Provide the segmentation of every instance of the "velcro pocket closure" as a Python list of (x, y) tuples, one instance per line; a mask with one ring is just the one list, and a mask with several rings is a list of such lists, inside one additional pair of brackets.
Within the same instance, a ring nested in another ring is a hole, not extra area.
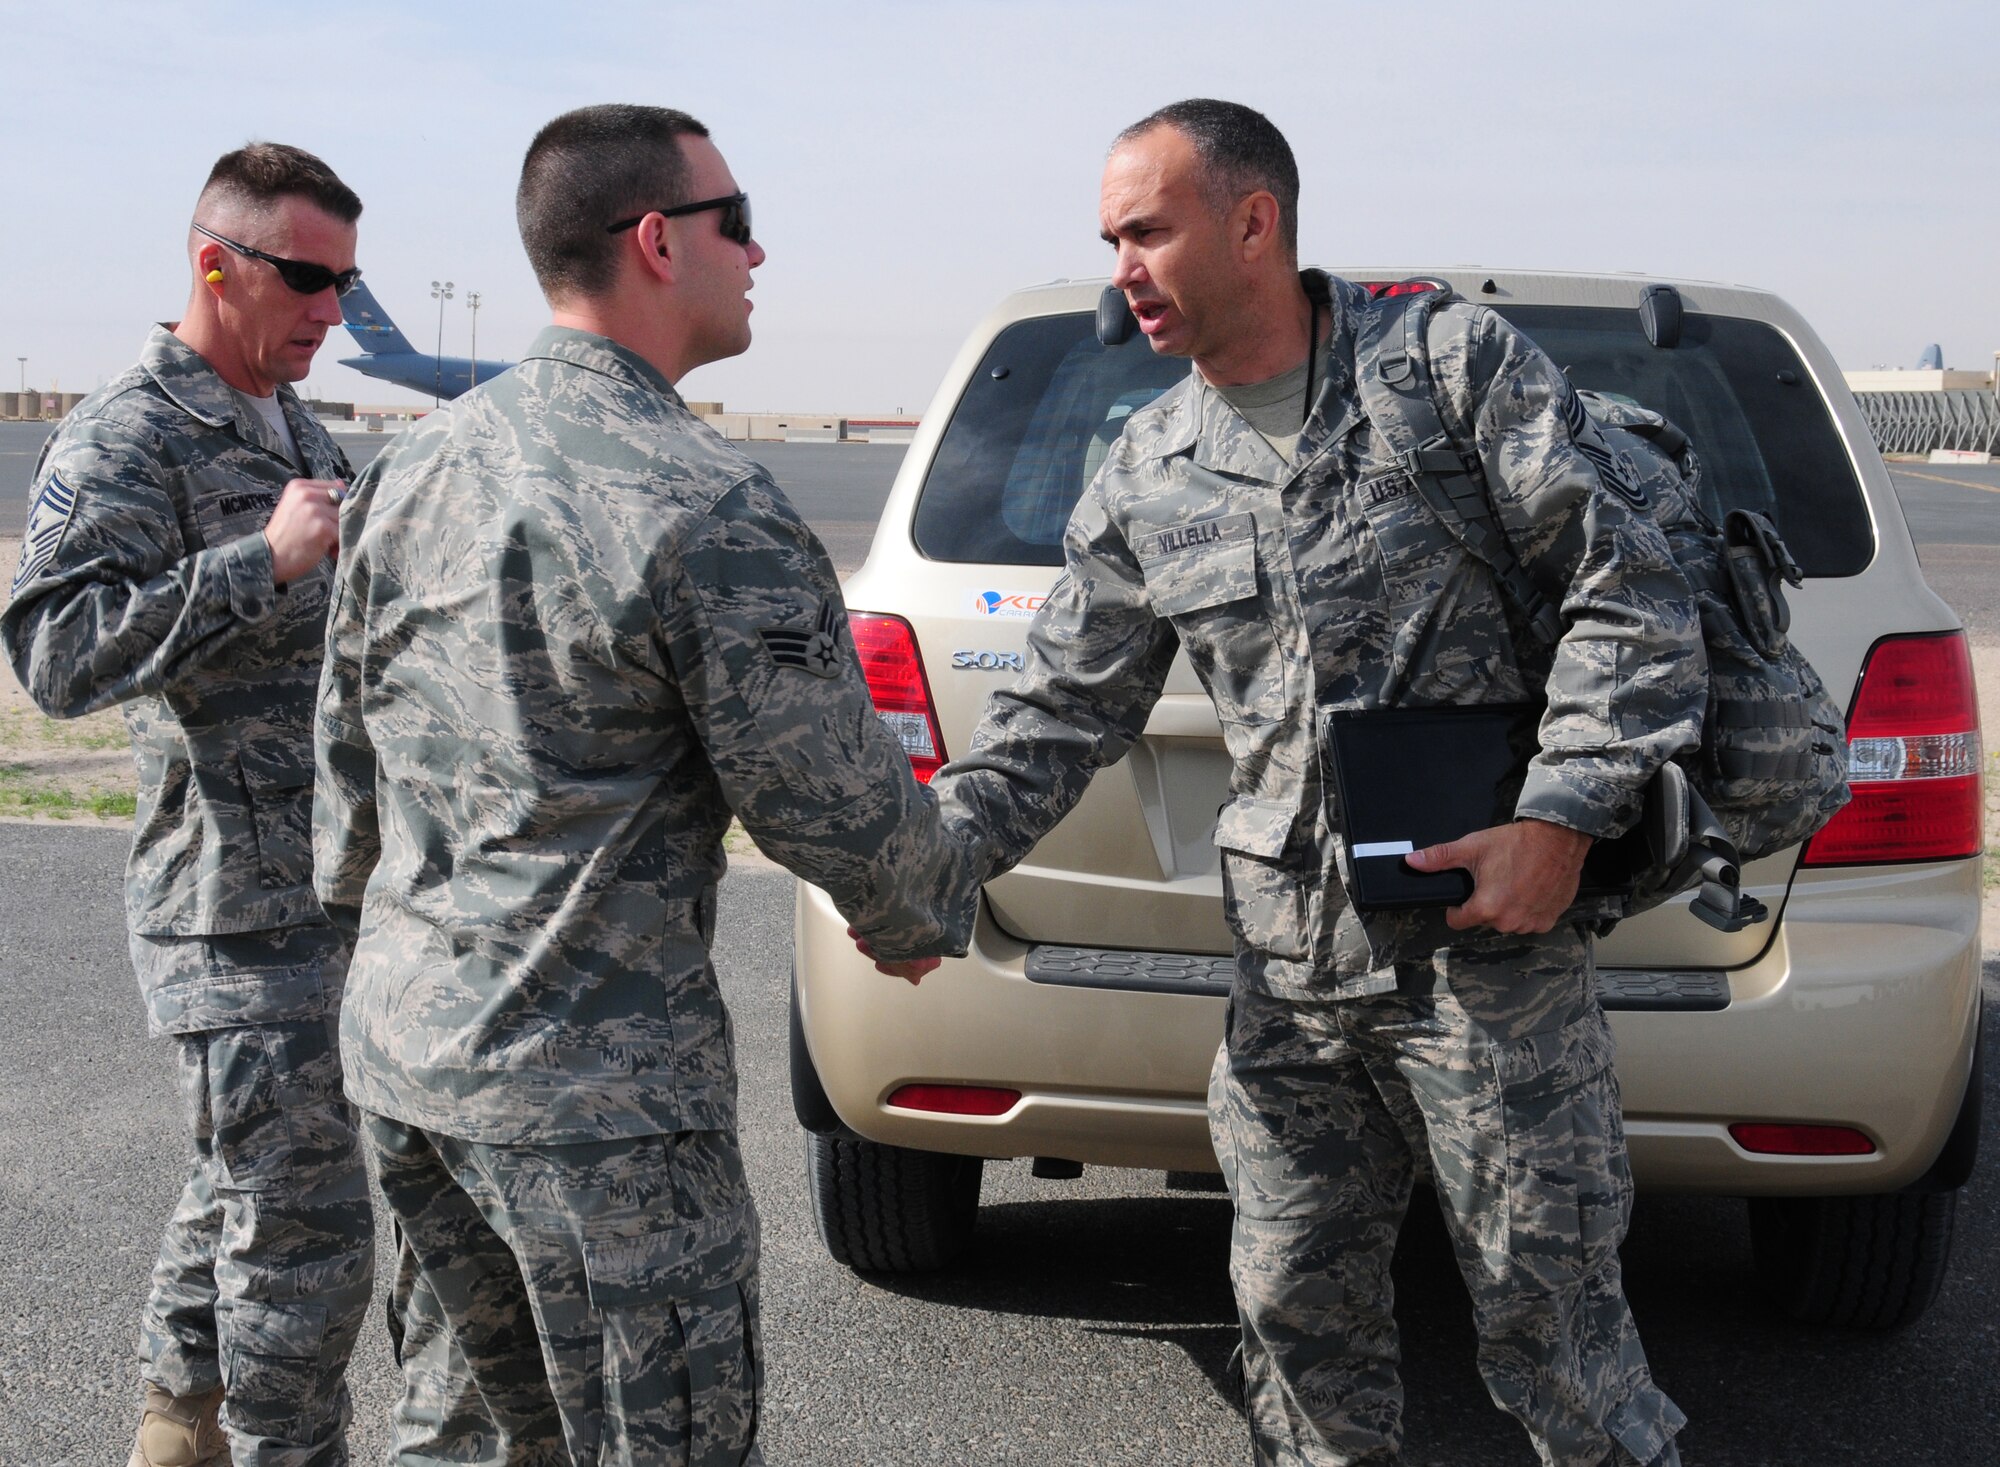
[(1222, 807), (1217, 818), (1214, 843), (1219, 847), (1271, 860), (1281, 857), (1288, 842), (1293, 822), (1293, 806), (1283, 801), (1240, 796)]
[(665, 1300), (686, 1300), (747, 1279), (754, 1273), (759, 1253), (759, 1226), (754, 1206), (748, 1203), (690, 1224), (635, 1236), (585, 1241), (583, 1251), (591, 1303), (599, 1311), (635, 1308)]
[(1244, 512), (1138, 534), (1135, 546), (1153, 609), (1161, 616), (1172, 617), (1257, 596), (1255, 520), (1252, 514)]
[(1496, 1074), (1502, 1090), (1513, 1097), (1552, 1093), (1577, 1087), (1609, 1067), (1615, 1055), (1615, 1042), (1602, 1013), (1594, 1010), (1559, 1029), (1496, 1044), (1493, 1051)]

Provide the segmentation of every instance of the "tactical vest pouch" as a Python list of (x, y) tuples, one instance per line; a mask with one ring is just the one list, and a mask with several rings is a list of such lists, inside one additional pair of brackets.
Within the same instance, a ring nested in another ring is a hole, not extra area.
[(1781, 584), (1802, 585), (1802, 574), (1772, 522), (1760, 513), (1738, 510), (1729, 512), (1724, 525), (1725, 550), (1723, 559), (1741, 625), (1758, 651), (1766, 658), (1775, 658), (1781, 654), (1791, 619)]
[(1664, 526), (1676, 558), (1696, 595), (1710, 666), (1710, 687), (1698, 776), (1706, 801), (1746, 861), (1800, 842), (1828, 821), (1847, 799), (1844, 721), (1814, 670), (1785, 635), (1791, 620), (1782, 585), (1799, 585), (1803, 578), (1770, 521), (1760, 514), (1733, 510), (1721, 530), (1692, 518)]

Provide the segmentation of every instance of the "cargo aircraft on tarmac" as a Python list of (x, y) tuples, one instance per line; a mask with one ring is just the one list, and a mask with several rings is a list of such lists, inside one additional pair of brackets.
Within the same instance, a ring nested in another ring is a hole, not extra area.
[(450, 400), (512, 367), (509, 361), (462, 358), (419, 353), (388, 316), (365, 282), (358, 282), (342, 299), (343, 323), (365, 354), (340, 360), (340, 365), (418, 392), (430, 392), (440, 400)]

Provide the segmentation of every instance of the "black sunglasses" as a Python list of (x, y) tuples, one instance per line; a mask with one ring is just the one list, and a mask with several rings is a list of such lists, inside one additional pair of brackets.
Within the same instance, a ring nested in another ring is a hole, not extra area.
[(247, 257), (257, 259), (273, 266), (286, 286), (298, 293), (310, 295), (332, 288), (339, 297), (349, 294), (361, 280), (362, 272), (358, 266), (336, 272), (320, 264), (280, 257), (255, 249), (194, 223), (191, 227), (197, 232)]
[(713, 210), (723, 211), (720, 227), (721, 234), (739, 245), (747, 246), (752, 238), (750, 207), (747, 193), (740, 192), (730, 195), (667, 208), (651, 210), (608, 226), (606, 233), (614, 234), (635, 227), (651, 212), (665, 217), (675, 217)]

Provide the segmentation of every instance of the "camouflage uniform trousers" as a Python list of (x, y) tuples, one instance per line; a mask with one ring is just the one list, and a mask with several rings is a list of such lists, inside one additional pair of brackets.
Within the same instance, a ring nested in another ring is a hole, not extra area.
[(756, 1437), (763, 1368), (755, 1299), (759, 1225), (733, 1130), (696, 1131), (569, 1145), (502, 1146), (469, 1142), (363, 1112), (400, 1240), (393, 1330), (405, 1378), (392, 1461), (403, 1464), (483, 1462), (522, 1467), (577, 1463), (762, 1467)]
[[(197, 1395), (225, 1385), (223, 1422), (237, 1467), (334, 1467), (347, 1461), (344, 1435), (351, 1408), (344, 1374), (372, 1292), (373, 1218), (355, 1115), (343, 1096), (336, 1011), (295, 1020), (259, 1022), (178, 1033), (180, 1086), (196, 1155), (182, 1196), (166, 1228), (140, 1330), (141, 1376), (176, 1395)], [(134, 937), (131, 945), (142, 986), (154, 993), (177, 983), (227, 987), (233, 973), (250, 989), (271, 972), (326, 965), (336, 992), (347, 946), (329, 927), (309, 927), (210, 937)]]
[(1566, 926), (1540, 938), (1472, 937), (1424, 962), (1398, 965), (1398, 991), (1370, 998), (1304, 1003), (1238, 989), (1210, 1083), (1211, 1132), (1236, 1209), (1229, 1268), (1243, 1327), (1245, 1396), (1259, 1464), (1370, 1467), (1400, 1462), (1402, 1390), (1389, 1263), (1416, 1178), (1432, 1179), (1475, 1310), (1479, 1368), (1495, 1403), (1525, 1424), (1543, 1463), (1558, 1467), (1679, 1462), (1672, 1439), (1686, 1418), (1654, 1384), (1622, 1290), (1618, 1253), (1633, 1199), (1608, 1028), (1597, 1002), (1588, 941)]

